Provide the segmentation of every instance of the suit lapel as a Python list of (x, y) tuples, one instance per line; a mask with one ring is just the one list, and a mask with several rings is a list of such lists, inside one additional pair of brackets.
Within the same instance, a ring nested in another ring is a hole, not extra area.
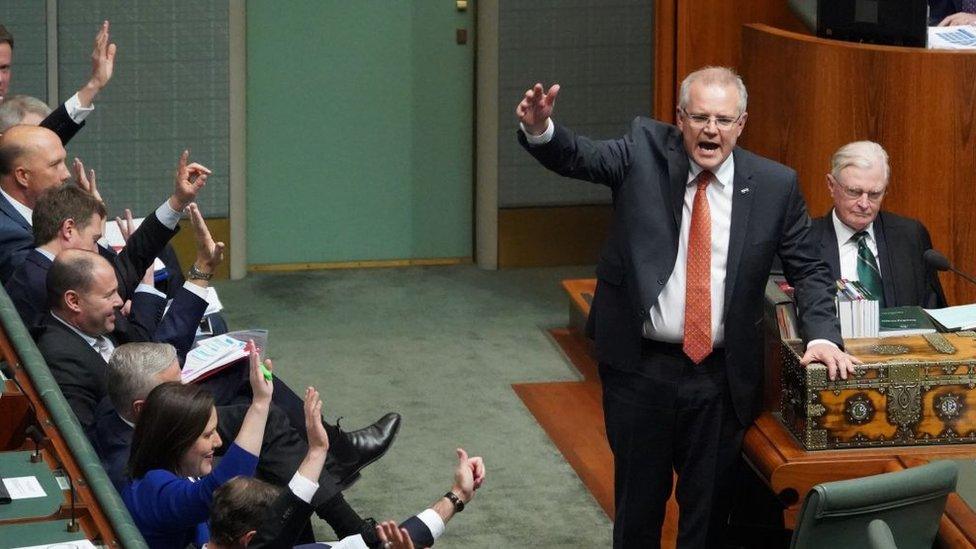
[(882, 284), (885, 302), (889, 306), (899, 301), (895, 299), (896, 287), (896, 272), (894, 268), (890, 251), (887, 241), (884, 223), (884, 212), (880, 212), (874, 221), (873, 230), (878, 252), (877, 257), (878, 262), (881, 273)]
[(841, 274), (838, 243), (833, 220), (833, 210), (831, 210), (824, 219), (823, 229), (820, 235), (821, 256), (830, 266), (832, 275), (835, 280), (841, 278)]
[(0, 195), (0, 210), (12, 220), (28, 231), (32, 230), (31, 226), (28, 222), (13, 206), (6, 198)]
[(672, 206), (672, 210), (676, 231), (680, 228), (683, 205), (689, 170), (689, 160), (682, 141), (680, 132), (670, 140), (668, 152), (669, 189)]
[(736, 148), (733, 152), (734, 170), (729, 241), (727, 255), (725, 295), (725, 314), (727, 314), (746, 237), (753, 200), (753, 196), (758, 192), (757, 182), (752, 181), (752, 168)]

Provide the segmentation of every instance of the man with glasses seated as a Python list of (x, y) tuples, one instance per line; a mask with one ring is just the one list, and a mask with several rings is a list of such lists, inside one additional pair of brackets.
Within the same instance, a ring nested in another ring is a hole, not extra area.
[(832, 212), (813, 221), (810, 236), (820, 244), (823, 258), (830, 266), (834, 277), (859, 281), (880, 299), (882, 307), (915, 305), (930, 308), (947, 306), (937, 273), (925, 265), (923, 253), (932, 247), (929, 232), (919, 221), (880, 210), (886, 195), (890, 171), (887, 152), (878, 144), (867, 140), (846, 144), (836, 151), (831, 160), (831, 172), (825, 177), (833, 203)]

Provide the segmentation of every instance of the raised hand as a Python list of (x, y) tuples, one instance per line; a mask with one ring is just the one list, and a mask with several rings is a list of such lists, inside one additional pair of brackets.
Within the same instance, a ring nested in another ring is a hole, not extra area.
[(131, 210), (127, 208), (124, 211), (125, 220), (117, 216), (116, 215), (115, 220), (126, 243), (135, 231), (135, 225)]
[(318, 391), (312, 387), (306, 388), (304, 407), (306, 428), (309, 451), (318, 450), (323, 453), (327, 452), (330, 444), (329, 439), (322, 420), (322, 404)]
[(414, 549), (414, 545), (406, 530), (398, 527), (396, 523), (392, 521), (385, 521), (376, 525), (376, 532), (379, 538), (383, 543), (382, 547), (385, 549)]
[[(252, 390), (252, 403), (269, 405), (271, 401), (273, 392), (273, 382), (266, 379), (260, 367), (260, 354), (253, 340), (249, 340), (246, 347), (249, 352), (249, 379)], [(271, 359), (265, 359), (264, 365), (268, 371), (273, 372), (273, 367)]]
[(548, 121), (553, 111), (555, 100), (560, 89), (559, 84), (554, 84), (545, 92), (541, 83), (536, 83), (533, 87), (526, 91), (523, 98), (517, 106), (515, 111), (518, 118), (531, 135), (541, 135), (547, 129)]
[(197, 163), (188, 163), (189, 151), (185, 149), (180, 157), (175, 175), (174, 192), (170, 199), (170, 206), (176, 211), (182, 212), (191, 202), (195, 201), (199, 191), (205, 185), (207, 177), (211, 174), (211, 170)]
[(78, 91), (79, 103), (84, 107), (90, 107), (95, 96), (103, 88), (108, 84), (114, 72), (114, 65), (117, 49), (116, 44), (110, 43), (109, 22), (105, 20), (96, 36), (91, 58), (92, 64), (92, 70), (89, 82)]
[(207, 274), (213, 274), (223, 259), (223, 253), (226, 245), (222, 242), (215, 243), (197, 204), (191, 202), (188, 207), (191, 223), (193, 228), (197, 251), (195, 265), (198, 270)]
[(95, 170), (91, 169), (86, 173), (85, 168), (82, 162), (79, 158), (75, 157), (73, 163), (73, 168), (75, 177), (75, 181), (78, 187), (87, 192), (100, 202), (104, 202), (97, 188)]
[(452, 489), (465, 503), (471, 500), (476, 490), (480, 488), (485, 478), (485, 469), (483, 458), (479, 457), (469, 457), (464, 448), (457, 448), (458, 463), (455, 469), (454, 476), (454, 483)]

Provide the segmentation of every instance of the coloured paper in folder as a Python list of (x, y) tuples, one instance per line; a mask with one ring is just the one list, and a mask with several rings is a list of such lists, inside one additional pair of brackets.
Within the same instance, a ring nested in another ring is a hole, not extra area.
[(201, 380), (214, 374), (237, 361), (249, 355), (245, 347), (248, 340), (254, 340), (259, 351), (266, 350), (268, 338), (268, 331), (255, 329), (232, 332), (202, 340), (187, 355), (181, 374), (182, 383), (189, 383)]

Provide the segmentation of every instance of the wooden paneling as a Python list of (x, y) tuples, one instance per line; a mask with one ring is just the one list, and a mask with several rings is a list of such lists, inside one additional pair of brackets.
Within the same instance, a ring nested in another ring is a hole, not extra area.
[[(196, 245), (192, 226), (189, 219), (181, 219), (180, 224), (181, 229), (171, 241), (185, 273), (196, 259)], [(216, 279), (229, 279), (230, 254), (233, 252), (230, 248), (230, 223), (228, 218), (211, 218), (206, 220), (207, 225), (215, 242), (222, 242), (226, 244), (223, 261), (215, 274)]]
[(663, 121), (673, 121), (675, 107), (677, 103), (677, 87), (687, 74), (706, 65), (730, 66), (738, 70), (741, 65), (741, 26), (747, 23), (763, 23), (797, 32), (806, 32), (805, 27), (789, 8), (784, 0), (658, 0), (655, 7), (655, 63), (654, 116)]
[[(831, 154), (844, 143), (865, 139), (877, 141), (889, 152), (892, 173), (885, 209), (922, 220), (931, 233), (934, 245), (962, 270), (973, 270), (976, 264), (976, 218), (973, 214), (972, 174), (976, 173), (976, 137), (973, 105), (976, 100), (976, 54), (866, 45), (826, 40), (760, 25), (747, 25), (743, 30), (743, 75), (749, 85), (749, 121), (740, 142), (746, 148), (796, 169), (812, 216), (824, 215), (832, 205), (824, 184)], [(976, 289), (944, 275), (943, 281), (950, 303), (966, 303), (976, 301)]]
[(500, 209), (498, 213), (498, 266), (502, 268), (539, 266), (595, 264), (603, 241), (608, 230), (612, 210), (610, 205), (584, 206), (510, 208)]

